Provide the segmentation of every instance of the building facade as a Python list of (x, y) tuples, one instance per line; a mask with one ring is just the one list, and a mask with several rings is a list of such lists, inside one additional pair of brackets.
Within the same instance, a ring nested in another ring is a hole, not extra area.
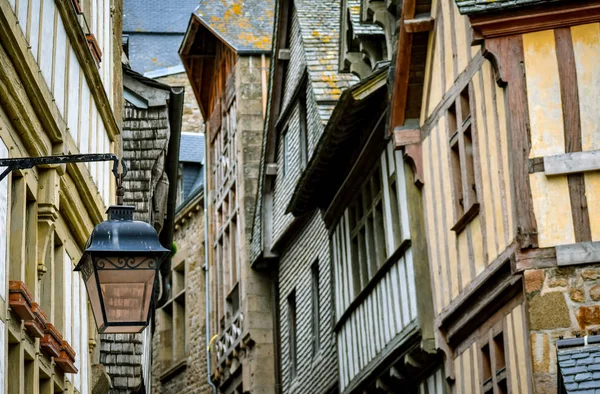
[[(0, 183), (0, 393), (23, 394), (108, 392), (108, 381), (99, 360), (99, 340), (92, 315), (87, 304), (87, 295), (83, 281), (74, 270), (94, 225), (104, 219), (106, 209), (114, 200), (114, 186), (109, 163), (90, 163), (44, 167), (15, 171)], [(0, 94), (0, 147), (2, 157), (30, 157), (84, 153), (119, 153), (122, 97), (121, 66), (121, 18), (119, 1), (7, 1), (0, 2), (0, 50), (2, 87)]]
[(207, 291), (206, 303), (210, 311), (207, 334), (210, 338), (210, 378), (221, 393), (274, 393), (273, 324), (270, 277), (251, 270), (249, 262), (249, 247), (256, 196), (264, 116), (267, 97), (268, 70), (273, 18), (273, 1), (265, 1), (225, 2), (203, 1), (193, 13), (180, 53), (203, 117), (206, 121), (206, 191), (208, 224), (206, 249), (208, 256), (207, 274), (210, 280), (210, 287)]
[[(257, 269), (264, 265), (277, 272), (279, 337), (281, 385), (283, 392), (399, 392), (400, 388), (412, 392), (428, 385), (443, 386), (440, 362), (434, 343), (432, 299), (429, 284), (429, 272), (419, 190), (401, 152), (396, 152), (388, 130), (388, 98), (392, 89), (388, 77), (397, 39), (396, 23), (400, 4), (391, 2), (385, 7), (379, 2), (281, 1), (278, 7), (269, 116), (274, 117), (267, 121), (263, 154), (263, 187), (254, 229)], [(416, 65), (411, 70), (411, 98), (421, 95), (423, 79), (418, 62), (424, 63), (424, 37), (415, 40)], [(412, 106), (406, 113), (411, 118), (418, 117), (418, 107)], [(430, 10), (423, 4), (420, 13)]]
[(180, 137), (178, 197), (173, 240), (176, 251), (171, 260), (170, 274), (165, 277), (167, 284), (167, 294), (156, 313), (153, 346), (152, 372), (153, 376), (153, 393), (179, 393), (183, 392), (204, 393), (210, 392), (207, 376), (206, 355), (206, 310), (204, 301), (206, 278), (204, 267), (205, 262), (204, 231), (204, 135), (197, 133), (185, 133)]
[[(410, 157), (416, 176), (423, 179), (422, 192), (435, 311), (436, 343), (445, 358), (444, 372), (453, 392), (556, 393), (598, 387), (593, 374), (571, 375), (568, 352), (579, 352), (582, 357), (587, 349), (570, 349), (580, 345), (576, 337), (596, 334), (594, 237), (595, 167), (590, 160), (598, 134), (594, 123), (596, 100), (593, 92), (598, 71), (586, 60), (597, 51), (598, 5), (594, 3), (550, 3), (493, 1), (487, 4), (464, 1), (433, 2), (431, 16), (436, 22), (427, 24), (429, 33), (423, 97), (418, 128), (414, 132), (401, 114), (410, 102), (406, 98), (411, 86), (402, 82), (407, 62), (398, 57), (391, 118), (396, 145)], [(426, 26), (427, 21), (404, 2), (406, 40), (399, 39), (398, 53), (410, 53), (406, 44), (414, 39), (414, 30)]]
[(261, 49), (272, 58), (269, 74), (257, 53), (241, 51), (237, 27), (253, 25), (239, 17), (252, 11), (202, 3), (194, 15), (180, 52), (207, 123), (209, 297), (212, 376), (220, 392), (463, 393), (566, 393), (599, 388), (592, 361), (598, 343), (600, 284), (596, 210), (597, 173), (598, 54), (600, 42), (600, 4), (595, 1), (471, 1), (467, 0), (331, 1), (283, 0), (275, 3), (273, 47)]

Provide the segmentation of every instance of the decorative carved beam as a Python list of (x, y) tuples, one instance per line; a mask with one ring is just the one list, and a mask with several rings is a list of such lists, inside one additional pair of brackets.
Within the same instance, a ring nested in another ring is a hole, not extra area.
[(421, 187), (424, 185), (424, 177), (421, 140), (421, 128), (408, 128), (396, 127), (393, 132), (393, 136), (396, 150), (404, 149), (404, 155), (413, 170), (414, 177), (414, 182), (416, 186)]

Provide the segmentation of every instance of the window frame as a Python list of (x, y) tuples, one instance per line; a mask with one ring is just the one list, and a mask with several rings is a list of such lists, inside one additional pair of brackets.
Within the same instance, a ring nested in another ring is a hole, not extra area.
[(475, 144), (474, 137), (476, 133), (473, 110), (474, 106), (473, 97), (474, 92), (471, 81), (460, 92), (446, 111), (446, 121), (448, 136), (448, 144), (449, 164), (451, 175), (452, 201), (454, 217), (454, 224), (451, 230), (460, 234), (472, 220), (478, 215), (480, 206), (477, 191), (477, 182), (475, 172)]
[(287, 297), (287, 310), (288, 314), (287, 318), (288, 340), (288, 347), (290, 382), (292, 382), (296, 379), (298, 367), (297, 346), (297, 314), (296, 291), (294, 288)]
[(321, 323), (320, 314), (320, 277), (319, 260), (317, 259), (311, 266), (311, 305), (312, 309), (311, 324), (311, 347), (313, 359), (316, 358), (320, 351), (321, 342), (320, 339), (320, 321)]

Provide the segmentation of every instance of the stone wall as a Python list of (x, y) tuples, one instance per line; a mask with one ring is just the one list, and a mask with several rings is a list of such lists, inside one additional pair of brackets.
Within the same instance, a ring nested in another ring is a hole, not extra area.
[(562, 337), (566, 338), (578, 336), (593, 335), (600, 331), (600, 266), (584, 266), (531, 270), (525, 272), (525, 287), (527, 302), (535, 393), (557, 393), (557, 370), (556, 341)]
[(161, 360), (160, 354), (161, 340), (160, 319), (155, 319), (156, 323), (153, 339), (152, 392), (164, 394), (201, 393), (208, 393), (212, 392), (207, 382), (205, 323), (205, 275), (203, 270), (204, 260), (204, 226), (203, 203), (202, 198), (198, 198), (179, 211), (175, 221), (174, 241), (177, 247), (177, 252), (172, 260), (175, 264), (183, 260), (185, 265), (185, 309), (186, 331), (186, 347), (185, 366), (178, 368), (176, 372), (165, 374), (172, 368), (171, 360)]
[(203, 118), (194, 94), (190, 84), (186, 73), (179, 73), (155, 79), (158, 81), (171, 86), (183, 86), (185, 89), (182, 125), (182, 132), (204, 132), (204, 123)]

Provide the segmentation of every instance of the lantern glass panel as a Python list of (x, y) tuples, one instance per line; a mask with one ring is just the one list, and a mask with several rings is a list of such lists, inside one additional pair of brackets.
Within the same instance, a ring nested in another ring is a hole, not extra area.
[(99, 270), (98, 275), (108, 323), (139, 322), (146, 321), (151, 298), (155, 275), (155, 270), (143, 270), (141, 271), (137, 270)]

